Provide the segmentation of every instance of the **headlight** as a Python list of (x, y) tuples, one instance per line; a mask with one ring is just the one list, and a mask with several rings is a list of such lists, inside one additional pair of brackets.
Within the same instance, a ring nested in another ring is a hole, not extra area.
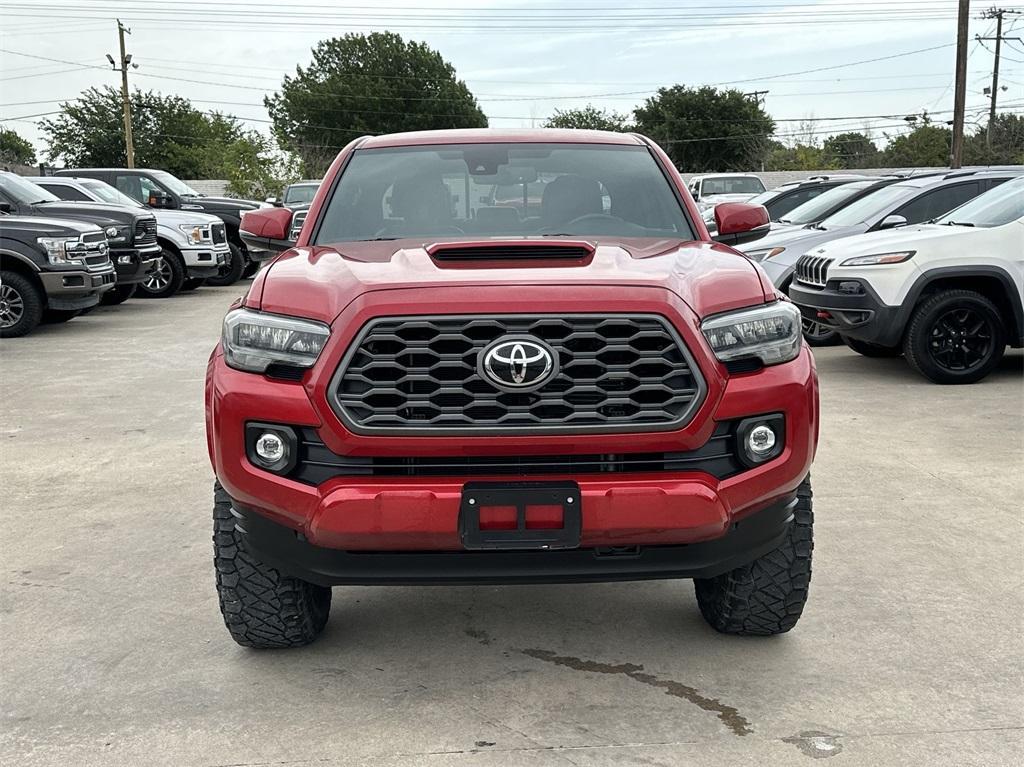
[(838, 265), (842, 266), (859, 266), (874, 265), (893, 264), (905, 262), (914, 256), (917, 251), (904, 251), (897, 252), (871, 255), (851, 258), (843, 261)]
[(787, 249), (784, 247), (773, 247), (775, 248), (765, 249), (764, 248), (750, 251), (744, 254), (751, 259), (757, 261), (765, 260), (781, 254)]
[(105, 229), (105, 234), (110, 242), (121, 242), (126, 241), (130, 232), (130, 227), (122, 227), (112, 226)]
[(85, 246), (77, 239), (55, 238), (37, 238), (37, 242), (46, 252), (50, 264), (60, 264), (81, 265), (85, 264)]
[(179, 227), (186, 237), (190, 244), (198, 244), (211, 239), (209, 227), (205, 227), (193, 225), (179, 225)]
[(705, 320), (701, 327), (706, 339), (721, 362), (747, 358), (758, 358), (765, 365), (772, 365), (790, 361), (798, 355), (801, 345), (801, 311), (793, 304), (786, 301), (780, 301), (767, 305), (718, 315)]
[(327, 325), (314, 321), (263, 313), (247, 309), (237, 309), (228, 313), (223, 323), (223, 344), (227, 365), (240, 370), (263, 373), (270, 364), (278, 363), (301, 368), (309, 368), (315, 363), (329, 336), (330, 331)]

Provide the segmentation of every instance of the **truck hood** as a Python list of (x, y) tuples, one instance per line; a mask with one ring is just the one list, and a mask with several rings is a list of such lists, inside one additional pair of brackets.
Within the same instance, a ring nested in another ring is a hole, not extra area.
[(237, 217), (242, 211), (253, 210), (260, 207), (260, 203), (253, 201), (223, 197), (201, 196), (203, 197), (189, 197), (183, 198), (183, 206), (189, 206), (185, 210), (204, 210), (214, 213), (219, 212), (232, 213)]
[(706, 207), (712, 207), (718, 204), (728, 202), (745, 202), (756, 196), (756, 194), (742, 193), (732, 193), (730, 194), (723, 194), (707, 195), (701, 198), (700, 205)]
[(536, 266), (520, 260), (500, 265), (438, 265), (426, 251), (429, 242), (406, 240), (346, 243), (337, 245), (295, 248), (283, 253), (255, 281), (245, 303), (265, 311), (332, 322), (345, 307), (362, 294), (374, 291), (407, 288), (498, 286), (564, 286), (569, 289), (590, 286), (619, 286), (665, 288), (676, 294), (699, 317), (758, 304), (775, 298), (771, 285), (754, 264), (726, 246), (710, 242), (628, 238), (598, 243), (592, 258), (564, 266)]
[(181, 226), (203, 226), (220, 223), (221, 219), (216, 216), (199, 211), (183, 210), (155, 209), (151, 211), (155, 216), (159, 225), (174, 228)]
[(0, 216), (0, 233), (11, 234), (16, 233), (29, 234), (35, 237), (46, 236), (53, 236), (76, 237), (82, 234), (89, 233), (93, 234), (101, 232), (98, 226), (78, 220), (49, 218), (38, 216)]
[(90, 202), (75, 202), (55, 201), (53, 202), (39, 202), (32, 206), (34, 210), (43, 215), (53, 218), (70, 218), (94, 222), (104, 226), (114, 223), (123, 224), (129, 224), (134, 228), (136, 220), (150, 217), (150, 212), (110, 203)]

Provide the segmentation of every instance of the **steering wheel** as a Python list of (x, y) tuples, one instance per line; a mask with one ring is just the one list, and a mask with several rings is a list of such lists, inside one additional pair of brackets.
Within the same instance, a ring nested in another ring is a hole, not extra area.
[(621, 234), (623, 227), (642, 230), (642, 228), (614, 215), (603, 213), (589, 213), (578, 217), (562, 225), (549, 226), (541, 230), (542, 234), (554, 231), (571, 231), (576, 225), (599, 224), (592, 229), (588, 230), (585, 234)]
[(408, 235), (404, 233), (398, 233), (385, 227), (377, 231), (374, 236), (375, 239), (386, 237), (402, 238), (411, 237), (426, 237), (450, 235), (465, 235), (465, 231), (453, 225), (451, 226), (439, 227), (437, 230), (426, 233), (419, 233), (412, 235)]

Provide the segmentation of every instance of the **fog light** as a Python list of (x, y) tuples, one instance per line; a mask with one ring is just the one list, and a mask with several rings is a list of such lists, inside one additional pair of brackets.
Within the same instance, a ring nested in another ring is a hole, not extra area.
[(286, 458), (287, 454), (287, 448), (284, 442), (279, 435), (271, 432), (265, 432), (257, 438), (255, 446), (255, 452), (262, 460), (269, 464), (273, 464)]
[(775, 433), (768, 425), (758, 425), (748, 432), (747, 443), (748, 448), (753, 455), (760, 456), (766, 456), (770, 454), (775, 446), (777, 440)]

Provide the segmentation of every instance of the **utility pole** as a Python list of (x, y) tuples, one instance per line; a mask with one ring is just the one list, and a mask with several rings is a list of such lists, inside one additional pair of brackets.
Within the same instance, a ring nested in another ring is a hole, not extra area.
[(956, 50), (955, 91), (952, 144), (950, 158), (950, 168), (955, 169), (961, 168), (962, 163), (967, 76), (969, 9), (969, 0), (959, 0), (958, 26)]
[(755, 102), (759, 107), (763, 106), (764, 98), (770, 91), (765, 90), (758, 91), (743, 93), (743, 96)]
[(1018, 12), (993, 7), (983, 14), (982, 18), (989, 19), (996, 18), (996, 33), (994, 37), (986, 37), (976, 36), (977, 41), (994, 40), (995, 44), (993, 78), (990, 95), (991, 103), (986, 137), (987, 145), (991, 147), (993, 127), (995, 122), (999, 84), (999, 75), (1001, 55), (1001, 44), (1004, 39), (1021, 41), (1019, 37), (1012, 38), (1008, 37), (1004, 38), (1002, 34), (1003, 21), (1005, 14), (1013, 14)]
[[(107, 53), (107, 58), (114, 70), (121, 72), (124, 131), (126, 148), (127, 168), (134, 168), (134, 149), (132, 132), (130, 99), (128, 83), (128, 69), (132, 58), (130, 54), (126, 54), (125, 47), (125, 34), (131, 34), (130, 29), (126, 28), (118, 18), (117, 23), (119, 40), (120, 66), (118, 67), (111, 56)], [(138, 65), (133, 65), (136, 69)]]

